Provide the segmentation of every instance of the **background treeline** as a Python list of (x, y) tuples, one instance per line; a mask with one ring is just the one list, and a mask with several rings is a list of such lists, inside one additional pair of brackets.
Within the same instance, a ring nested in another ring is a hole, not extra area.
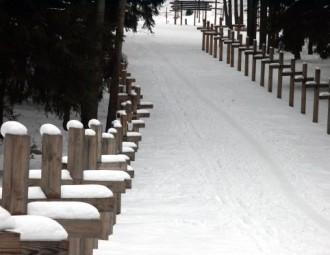
[[(269, 46), (278, 47), (280, 41), (285, 50), (291, 51), (298, 60), (303, 46), (308, 40), (308, 46), (309, 54), (318, 53), (322, 58), (326, 58), (330, 56), (330, 0), (246, 0), (247, 5), (244, 4), (242, 0), (224, 0), (224, 15), (226, 24), (231, 28), (233, 24), (242, 24), (245, 19), (247, 22), (247, 31), (251, 41), (256, 37), (258, 30), (260, 33), (260, 46), (264, 43)], [(247, 10), (245, 18), (243, 17)]]
[[(153, 15), (157, 14), (159, 7), (164, 0), (76, 0), (72, 1), (56, 0), (0, 0), (0, 126), (5, 116), (9, 119), (13, 117), (13, 106), (26, 100), (42, 105), (47, 113), (54, 113), (63, 120), (63, 127), (70, 118), (70, 113), (78, 113), (85, 126), (90, 118), (97, 118), (98, 103), (102, 98), (104, 91), (110, 92), (112, 86), (118, 86), (118, 73), (115, 67), (117, 63), (115, 56), (120, 56), (119, 65), (121, 60), (121, 46), (123, 39), (123, 29), (136, 31), (139, 19), (143, 19), (145, 28), (151, 30), (154, 24)], [(116, 109), (112, 109), (112, 116), (108, 115), (110, 121)], [(114, 79), (117, 83), (109, 82)]]

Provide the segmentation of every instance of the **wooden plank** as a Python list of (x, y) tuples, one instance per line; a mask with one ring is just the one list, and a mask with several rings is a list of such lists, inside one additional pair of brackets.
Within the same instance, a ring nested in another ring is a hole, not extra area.
[(65, 228), (65, 229), (68, 233), (70, 237), (85, 238), (101, 238), (101, 222), (100, 220), (92, 219), (89, 220), (85, 219), (80, 219), (82, 220), (76, 219), (71, 220), (69, 219), (53, 219), (55, 220)]
[(9, 254), (16, 255), (14, 254), (21, 255), (22, 253), (20, 239), (20, 233), (8, 232), (1, 231), (0, 234), (0, 254), (6, 254), (11, 255)]
[(62, 241), (58, 242), (48, 241), (22, 241), (21, 244), (22, 251), (21, 255), (68, 255), (69, 253), (69, 241)]
[(84, 137), (85, 133), (84, 129), (76, 128), (70, 128), (69, 130), (68, 147), (68, 169), (70, 172), (71, 176), (73, 179), (74, 183), (81, 183), (81, 182), (83, 178), (83, 168), (84, 160), (83, 162), (84, 154)]
[(83, 169), (97, 169), (97, 162), (98, 164), (97, 158), (98, 160), (97, 156), (98, 144), (97, 145), (98, 139), (96, 135), (92, 136), (88, 135), (85, 135), (84, 138), (84, 155), (83, 159), (84, 163)]

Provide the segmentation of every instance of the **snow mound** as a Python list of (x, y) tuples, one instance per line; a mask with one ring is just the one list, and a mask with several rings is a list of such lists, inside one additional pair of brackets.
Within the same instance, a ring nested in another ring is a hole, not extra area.
[(130, 147), (123, 147), (122, 150), (123, 153), (132, 153), (136, 151), (132, 148)]
[(95, 136), (96, 134), (96, 132), (94, 130), (90, 129), (86, 129), (85, 131), (85, 135), (88, 136)]
[(110, 155), (110, 154), (108, 155), (102, 155), (101, 158), (101, 162), (104, 163), (114, 163), (121, 162), (125, 163), (130, 158), (126, 155), (120, 154), (114, 155)]
[(114, 136), (110, 133), (104, 133), (106, 132), (102, 133), (102, 138), (109, 138), (114, 139)]
[(101, 124), (102, 123), (98, 120), (96, 119), (91, 119), (88, 123), (88, 127), (91, 128), (93, 126), (100, 126)]
[(2, 136), (5, 137), (6, 134), (19, 135), (26, 135), (28, 132), (27, 128), (22, 124), (20, 122), (14, 121), (8, 121), (4, 123), (3, 123), (1, 127), (1, 131), (0, 131)]
[(112, 191), (105, 186), (99, 185), (90, 184), (86, 184), (82, 185), (62, 185), (61, 188), (61, 197), (64, 198), (104, 198), (113, 197), (113, 195)]
[(80, 121), (76, 120), (70, 120), (67, 124), (67, 129), (69, 130), (71, 128), (76, 128), (81, 129), (85, 127), (83, 125)]
[(132, 171), (134, 171), (134, 168), (130, 165), (128, 165), (127, 168), (127, 170)]
[(48, 124), (43, 124), (40, 128), (40, 132), (41, 136), (45, 134), (50, 135), (61, 135), (61, 130), (59, 128), (52, 124), (46, 123)]
[(15, 224), (13, 219), (9, 212), (7, 210), (0, 206), (0, 231), (3, 230), (14, 228)]
[(124, 110), (119, 110), (118, 109), (117, 114), (123, 115), (127, 115), (126, 111)]
[(56, 221), (46, 217), (41, 216), (25, 215), (19, 216), (12, 216), (15, 226), (12, 230), (13, 231), (21, 234), (19, 238), (23, 241), (58, 241), (67, 240), (68, 235), (64, 228)]
[(122, 181), (129, 180), (131, 179), (129, 175), (126, 172), (118, 170), (85, 170), (84, 173), (84, 180), (89, 181)]
[(121, 128), (122, 126), (121, 122), (119, 120), (115, 120), (112, 122), (113, 126), (113, 127), (117, 128)]
[[(41, 179), (41, 169), (32, 169), (30, 170), (29, 171), (29, 179)], [(62, 169), (61, 174), (61, 179), (64, 180), (72, 180), (72, 179), (68, 170), (64, 169)]]
[(124, 147), (128, 147), (136, 149), (137, 148), (137, 144), (133, 142), (123, 142), (122, 145)]
[(138, 120), (133, 120), (131, 121), (133, 125), (134, 124), (144, 124), (145, 122), (145, 121), (141, 119), (136, 119)]
[(142, 136), (141, 133), (137, 132), (127, 132), (127, 137), (141, 137)]
[(62, 164), (67, 164), (68, 162), (68, 156), (63, 156), (62, 159)]
[[(40, 187), (36, 186), (31, 186), (33, 187), (28, 187), (28, 199), (42, 199), (40, 200), (46, 199), (46, 196)], [(0, 187), (0, 199), (2, 199), (2, 195), (3, 191), (2, 187)]]
[(47, 201), (43, 202), (34, 202), (28, 203), (28, 215), (36, 215), (48, 217), (55, 219), (99, 219), (100, 215), (97, 209), (93, 206), (87, 203), (79, 202), (73, 202), (51, 201)]
[(108, 133), (115, 134), (117, 134), (118, 133), (116, 129), (114, 128), (110, 128), (109, 130), (108, 128)]

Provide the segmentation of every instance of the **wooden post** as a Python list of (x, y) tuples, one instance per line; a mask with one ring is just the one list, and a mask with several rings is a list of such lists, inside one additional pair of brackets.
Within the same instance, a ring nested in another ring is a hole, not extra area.
[(318, 122), (319, 108), (319, 99), (320, 85), (320, 81), (321, 71), (319, 67), (318, 66), (315, 70), (315, 81), (314, 94), (313, 111), (313, 122), (316, 123)]
[[(97, 144), (98, 139), (96, 133), (88, 132), (92, 130), (85, 130), (84, 143), (84, 165), (83, 169), (86, 170), (96, 170), (97, 168), (97, 162), (101, 162), (102, 161), (98, 161), (97, 155), (98, 142)], [(95, 132), (94, 129), (93, 132)]]
[(180, 2), (180, 23), (181, 27), (183, 23), (183, 13), (182, 6), (182, 2)]
[[(213, 53), (213, 34), (210, 34), (209, 37), (210, 37), (209, 41), (210, 45), (209, 48), (209, 54), (212, 55)], [(213, 24), (211, 24), (211, 29), (213, 32)]]
[(21, 215), (27, 213), (28, 185), (29, 160), (30, 152), (30, 136), (26, 135), (18, 135), (6, 134), (4, 139), (3, 174), (2, 201), (2, 205), (7, 211), (13, 215)]
[(174, 5), (174, 25), (178, 24), (177, 23), (176, 18), (177, 20), (177, 7), (178, 6)]
[(83, 128), (71, 128), (69, 129), (68, 148), (68, 169), (75, 184), (79, 184), (82, 182), (83, 178), (83, 168), (84, 146), (84, 136), (85, 132)]
[(222, 61), (223, 59), (223, 40), (222, 38), (224, 34), (223, 33), (223, 27), (220, 27), (220, 36), (221, 38), (219, 40), (219, 61)]
[(97, 140), (97, 145), (96, 152), (97, 158), (97, 162), (101, 162), (101, 158), (102, 144), (102, 126), (101, 124), (99, 125), (90, 125), (90, 128), (95, 131)]
[(257, 60), (260, 59), (261, 59), (265, 56), (266, 52), (266, 44), (263, 44), (262, 47), (262, 51), (261, 55), (257, 56), (259, 55), (253, 56), (252, 71), (252, 73), (251, 80), (254, 81), (256, 80), (256, 72)]
[(290, 79), (289, 96), (289, 106), (293, 107), (294, 105), (294, 95), (295, 85), (294, 81), (296, 69), (295, 71), (295, 59), (291, 59), (291, 70)]
[(217, 5), (218, 1), (217, 3), (218, 0), (215, 0), (215, 6), (214, 11), (215, 9), (214, 14), (214, 25), (216, 25), (217, 21)]
[(274, 49), (275, 48), (271, 47), (269, 49), (269, 58), (267, 61), (266, 59), (261, 61), (261, 69), (260, 86), (264, 87), (262, 86), (264, 86), (265, 78), (265, 67), (267, 63), (271, 63), (273, 61), (274, 55)]
[(284, 53), (281, 51), (279, 54), (279, 60), (278, 77), (278, 81), (277, 94), (277, 98), (282, 98), (282, 90), (283, 78), (282, 74), (283, 70), (284, 58)]
[(245, 46), (238, 50), (238, 59), (237, 70), (240, 71), (241, 71), (242, 61), (242, 55), (243, 49), (248, 49), (250, 45), (249, 42), (250, 41), (248, 35), (246, 38)]
[(62, 159), (62, 152), (63, 140), (62, 135), (56, 135), (42, 134), (42, 156), (41, 187), (47, 198), (54, 199), (61, 199), (61, 181)]
[(269, 69), (268, 84), (268, 92), (272, 92), (273, 82), (273, 70), (274, 70), (272, 66), (272, 64), (269, 65)]
[(302, 70), (302, 74), (303, 78), (302, 83), (301, 102), (301, 113), (304, 114), (306, 113), (306, 90), (307, 92), (306, 85), (307, 71), (308, 67), (307, 63), (303, 63)]
[(115, 136), (113, 134), (103, 133), (102, 138), (102, 155), (116, 154), (115, 147)]

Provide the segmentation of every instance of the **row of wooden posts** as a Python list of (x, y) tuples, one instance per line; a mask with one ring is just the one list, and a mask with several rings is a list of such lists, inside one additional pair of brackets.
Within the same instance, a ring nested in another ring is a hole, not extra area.
[[(301, 88), (300, 110), (302, 114), (306, 114), (306, 101), (308, 89), (312, 89), (314, 98), (313, 101), (313, 114), (312, 121), (317, 123), (319, 119), (319, 100), (328, 100), (327, 134), (330, 134), (330, 81), (321, 81), (321, 69), (316, 67), (314, 77), (308, 76), (308, 63), (303, 63), (301, 71), (297, 69), (295, 59), (291, 59), (289, 64), (284, 62), (284, 52), (281, 50), (276, 58), (275, 54), (275, 50), (272, 46), (267, 50), (266, 45), (261, 45), (260, 50), (257, 44), (257, 40), (254, 39), (251, 46), (248, 36), (243, 43), (242, 29), (240, 25), (234, 26), (234, 30), (228, 29), (226, 34), (225, 32), (226, 26), (222, 24), (223, 20), (219, 18), (219, 25), (214, 25), (207, 21), (203, 20), (203, 26), (196, 28), (202, 32), (202, 50), (216, 58), (220, 61), (224, 61), (224, 46), (226, 46), (226, 62), (230, 67), (234, 68), (236, 63), (236, 67), (238, 71), (242, 71), (242, 61), (244, 53), (244, 76), (251, 74), (251, 80), (256, 82), (257, 61), (260, 61), (260, 86), (263, 87), (267, 86), (268, 93), (273, 91), (274, 70), (277, 70), (277, 98), (282, 98), (283, 78), (289, 76), (289, 106), (294, 108), (295, 98), (294, 94), (297, 87)], [(265, 74), (268, 66), (268, 77), (267, 84), (265, 84)], [(234, 57), (237, 53), (237, 58)]]
[[(52, 254), (71, 255), (91, 255), (98, 245), (98, 240), (107, 240), (113, 231), (113, 226), (116, 222), (116, 217), (121, 211), (121, 195), (131, 188), (135, 170), (130, 166), (130, 162), (134, 160), (142, 137), (138, 130), (145, 127), (145, 123), (142, 118), (151, 116), (149, 109), (154, 107), (151, 103), (141, 101), (142, 96), (140, 86), (135, 85), (135, 81), (126, 70), (127, 66), (122, 65), (121, 82), (119, 97), (121, 108), (118, 112), (118, 117), (113, 123), (113, 127), (106, 132), (102, 132), (102, 124), (97, 120), (91, 120), (87, 129), (78, 121), (73, 120), (68, 123), (68, 156), (62, 157), (63, 143), (63, 137), (61, 131), (56, 127), (50, 124), (43, 125), (40, 130), (42, 138), (42, 156), (41, 169), (29, 170), (30, 150), (30, 137), (25, 127), (17, 122), (5, 122), (0, 130), (4, 136), (3, 153), (3, 173), (2, 194), (0, 212), (0, 219), (4, 219), (6, 213), (13, 225), (0, 223), (0, 254), (48, 255)], [(32, 225), (36, 221), (39, 226)]]

